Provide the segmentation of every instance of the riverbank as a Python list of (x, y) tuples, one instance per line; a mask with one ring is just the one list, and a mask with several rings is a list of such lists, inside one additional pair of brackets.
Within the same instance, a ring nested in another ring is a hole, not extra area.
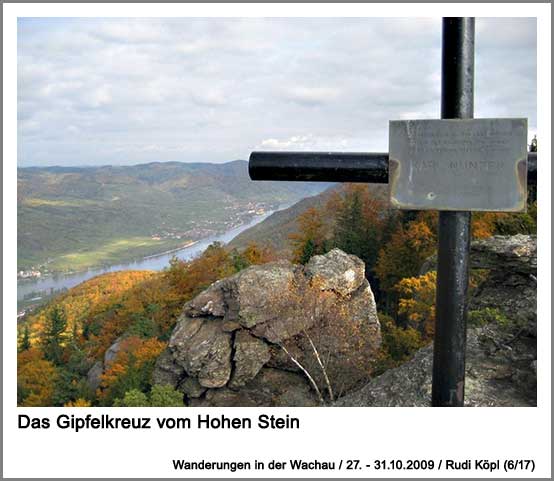
[[(71, 273), (62, 273), (41, 277), (35, 280), (28, 280), (18, 281), (17, 297), (19, 302), (28, 297), (37, 297), (45, 294), (49, 295), (54, 292), (73, 287), (91, 278), (104, 273), (122, 270), (161, 270), (168, 266), (172, 257), (188, 260), (202, 253), (213, 242), (229, 243), (235, 236), (261, 222), (275, 211), (269, 211), (261, 215), (255, 216), (248, 222), (224, 232), (195, 242), (186, 246), (176, 247), (157, 254), (150, 254), (139, 259), (124, 260), (120, 258), (117, 264), (93, 268)], [(284, 209), (289, 206), (280, 206), (278, 210)]]
[[(31, 283), (50, 277), (74, 275), (93, 270), (110, 269), (113, 265), (126, 264), (131, 264), (178, 252), (215, 237), (223, 236), (227, 233), (250, 223), (260, 215), (256, 215), (251, 217), (247, 217), (243, 222), (228, 226), (224, 229), (214, 229), (210, 235), (197, 239), (187, 239), (183, 243), (183, 239), (162, 239), (142, 236), (116, 240), (95, 249), (90, 249), (64, 255), (50, 260), (45, 264), (26, 269), (18, 270), (18, 283)], [(32, 271), (35, 275), (27, 275)], [(26, 275), (19, 275), (22, 271)]]
[(171, 239), (164, 241), (154, 240), (147, 237), (136, 237), (127, 239), (120, 239), (92, 250), (71, 253), (51, 260), (46, 264), (34, 269), (40, 271), (40, 275), (22, 278), (18, 276), (18, 282), (31, 282), (50, 277), (78, 274), (89, 270), (106, 269), (114, 265), (138, 262), (146, 258), (155, 257), (186, 248), (198, 241), (187, 240), (186, 242)]
[(148, 256), (145, 256), (143, 259), (145, 260), (163, 255), (170, 254), (176, 252), (177, 252), (182, 249), (190, 247), (194, 245), (200, 241), (192, 241), (180, 247), (173, 249), (168, 250), (160, 253)]

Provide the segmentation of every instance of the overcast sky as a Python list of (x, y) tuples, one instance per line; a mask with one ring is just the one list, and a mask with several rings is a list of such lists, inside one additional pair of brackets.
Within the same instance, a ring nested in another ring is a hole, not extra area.
[[(18, 162), (19, 166), (129, 164), (155, 161), (218, 162), (247, 158), (251, 150), (317, 150), (388, 151), (388, 119), (440, 118), (440, 19), (268, 19), (20, 19), (18, 26)], [(536, 19), (477, 19), (475, 117), (528, 117), (531, 134), (536, 132)]]

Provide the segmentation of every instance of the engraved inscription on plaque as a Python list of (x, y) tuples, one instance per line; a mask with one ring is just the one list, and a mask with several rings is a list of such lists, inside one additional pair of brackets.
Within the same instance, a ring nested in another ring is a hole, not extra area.
[(423, 210), (427, 209), (440, 210), (506, 211), (516, 212), (525, 210), (527, 194), (527, 119), (479, 119), (426, 120), (389, 121), (389, 167), (390, 198), (393, 208)]

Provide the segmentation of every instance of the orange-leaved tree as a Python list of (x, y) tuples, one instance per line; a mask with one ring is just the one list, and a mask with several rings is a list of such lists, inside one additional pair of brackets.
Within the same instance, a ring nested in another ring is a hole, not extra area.
[(18, 354), (17, 378), (18, 398), (18, 405), (23, 406), (51, 406), (53, 403), (53, 397), (55, 389), (55, 384), (58, 378), (58, 372), (53, 363), (47, 360), (43, 359), (41, 350), (37, 348), (32, 348)]
[(400, 316), (404, 316), (407, 321), (408, 325), (419, 330), (424, 339), (431, 339), (434, 333), (435, 323), (436, 271), (431, 271), (423, 275), (402, 279), (395, 287), (399, 295), (399, 307), (398, 311)]
[(104, 403), (110, 404), (117, 398), (122, 398), (127, 391), (134, 389), (144, 391), (149, 388), (151, 375), (156, 359), (166, 347), (166, 343), (162, 342), (155, 338), (143, 339), (136, 336), (131, 336), (120, 341), (119, 349), (114, 359), (109, 363), (101, 377), (101, 384), (97, 394), (98, 398)]
[(437, 239), (436, 224), (436, 219), (433, 214), (421, 212), (417, 214), (416, 218), (405, 225), (399, 224), (386, 245), (380, 251), (375, 271), (379, 280), (381, 290), (385, 292), (388, 300), (387, 304), (388, 308), (395, 304), (398, 293), (395, 287), (402, 279), (417, 276), (425, 260), (435, 252)]
[(326, 242), (323, 219), (320, 210), (313, 207), (311, 207), (298, 216), (297, 221), (299, 231), (289, 235), (293, 248), (293, 262), (305, 264), (314, 255), (325, 253), (325, 246)]

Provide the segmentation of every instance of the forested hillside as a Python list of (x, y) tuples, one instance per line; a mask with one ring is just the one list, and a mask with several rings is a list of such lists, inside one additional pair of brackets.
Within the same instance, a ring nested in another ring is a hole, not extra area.
[[(229, 275), (254, 263), (262, 263), (271, 260), (270, 254), (253, 246), (242, 253), (229, 253), (222, 246), (213, 245), (199, 258), (191, 262), (176, 261), (164, 272), (126, 271), (105, 274), (92, 279), (59, 296), (42, 309), (28, 316), (19, 325), (18, 388), (18, 404), (28, 406), (69, 405), (111, 405), (118, 402), (130, 390), (150, 391), (150, 377), (156, 358), (165, 347), (172, 329), (184, 303), (216, 280)], [(110, 367), (91, 380), (91, 368), (105, 360)]]
[(291, 204), (304, 197), (315, 194), (326, 188), (324, 184), (283, 182), (253, 182), (248, 178), (246, 161), (235, 161), (224, 164), (180, 163), (176, 162), (154, 163), (132, 166), (113, 166), (82, 168), (67, 168), (55, 167), (18, 169), (18, 270), (40, 268), (51, 272), (83, 269), (94, 266), (118, 263), (171, 249), (231, 228), (251, 218), (255, 213), (270, 210), (284, 204)]
[[(103, 275), (80, 285), (55, 299), (42, 309), (28, 316), (19, 324), (18, 403), (22, 405), (183, 405), (183, 395), (172, 388), (153, 387), (151, 377), (156, 359), (164, 350), (183, 305), (215, 281), (237, 272), (252, 264), (261, 264), (283, 257), (260, 237), (257, 244), (252, 243), (244, 249), (231, 249), (215, 244), (200, 257), (190, 262), (176, 261), (165, 271), (156, 273), (130, 271)], [(288, 236), (290, 260), (304, 264), (314, 255), (327, 252), (336, 247), (361, 258), (366, 264), (365, 273), (377, 301), (383, 342), (369, 375), (376, 375), (409, 359), (415, 350), (431, 341), (434, 331), (434, 295), (436, 275), (434, 271), (421, 272), (422, 265), (436, 251), (436, 213), (389, 210), (383, 196), (364, 185), (344, 185), (325, 195), (325, 202), (316, 202), (300, 212), (295, 209), (296, 227)], [(536, 202), (531, 202), (527, 213), (517, 214), (478, 213), (473, 216), (473, 238), (485, 238), (495, 234), (536, 233)], [(472, 286), (476, 287), (487, 277), (487, 270), (472, 271)], [(496, 313), (490, 310), (470, 314), (472, 319), (495, 319)]]
[[(280, 256), (291, 257), (293, 245), (291, 238), (299, 229), (298, 219), (300, 215), (313, 208), (321, 212), (328, 203), (334, 192), (342, 188), (337, 186), (328, 189), (316, 195), (303, 199), (290, 207), (276, 212), (260, 223), (244, 231), (235, 237), (228, 245), (232, 248), (244, 248), (253, 242), (271, 246)], [(370, 193), (378, 199), (385, 200), (388, 193), (388, 186), (377, 184), (366, 186)], [(326, 215), (320, 220), (331, 228), (334, 217), (333, 215)], [(386, 209), (386, 203), (382, 203), (379, 208)]]
[(274, 213), (260, 223), (244, 231), (235, 237), (229, 244), (230, 248), (245, 249), (250, 243), (258, 243), (269, 246), (282, 257), (290, 258), (291, 254), (291, 248), (292, 246), (290, 236), (298, 231), (298, 217), (307, 210), (312, 208), (319, 209), (325, 206), (332, 192), (332, 188), (315, 195), (301, 200), (290, 207)]

